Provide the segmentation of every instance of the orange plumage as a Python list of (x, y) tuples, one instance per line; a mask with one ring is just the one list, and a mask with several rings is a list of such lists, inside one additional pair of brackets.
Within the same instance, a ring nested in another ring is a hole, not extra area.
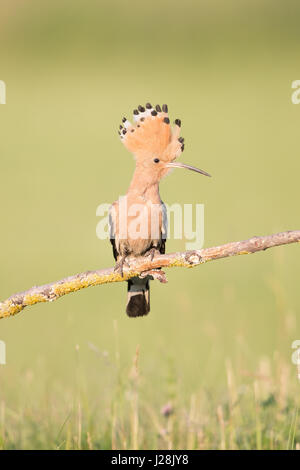
[(165, 162), (172, 161), (178, 157), (183, 150), (183, 139), (178, 140), (180, 133), (180, 121), (176, 120), (177, 125), (171, 129), (167, 106), (163, 104), (163, 109), (158, 105), (154, 110), (148, 102), (145, 108), (139, 106), (139, 110), (134, 110), (139, 113), (134, 115), (136, 118), (136, 124), (132, 125), (127, 119), (123, 118), (124, 128), (123, 125), (120, 133), (121, 139), (127, 149), (134, 154), (139, 164), (144, 163), (150, 159), (157, 157)]

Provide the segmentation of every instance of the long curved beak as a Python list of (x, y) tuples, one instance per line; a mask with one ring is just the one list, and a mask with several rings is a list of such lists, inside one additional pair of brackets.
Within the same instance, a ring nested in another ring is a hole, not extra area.
[(166, 166), (172, 168), (185, 168), (196, 172), (206, 176), (211, 177), (211, 175), (203, 170), (197, 168), (180, 162), (169, 162), (171, 163), (167, 163)]

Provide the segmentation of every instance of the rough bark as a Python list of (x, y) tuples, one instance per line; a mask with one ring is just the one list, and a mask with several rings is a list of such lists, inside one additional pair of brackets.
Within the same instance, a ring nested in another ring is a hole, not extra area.
[[(300, 242), (300, 230), (296, 231), (288, 231), (267, 236), (255, 237), (244, 241), (232, 242), (220, 246), (198, 250), (183, 252), (179, 252), (156, 256), (152, 261), (149, 257), (129, 258), (129, 267), (124, 264), (123, 276), (112, 268), (93, 271), (88, 271), (53, 282), (45, 285), (32, 287), (31, 289), (13, 295), (6, 300), (0, 303), (0, 319), (14, 315), (21, 311), (27, 306), (42, 302), (53, 301), (65, 295), (87, 287), (99, 285), (108, 283), (125, 281), (130, 278), (141, 274), (141, 273), (163, 267), (193, 267), (210, 261), (237, 255), (248, 254), (264, 250), (276, 246), (293, 243)], [(153, 276), (165, 283), (164, 276), (159, 274), (155, 277), (155, 270)]]

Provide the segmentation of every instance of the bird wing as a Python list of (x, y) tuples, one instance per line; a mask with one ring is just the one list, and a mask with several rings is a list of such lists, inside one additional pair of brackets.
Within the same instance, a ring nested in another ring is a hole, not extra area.
[(161, 240), (160, 253), (165, 254), (165, 247), (168, 231), (168, 223), (167, 210), (165, 205), (162, 201), (161, 206), (162, 204), (162, 223)]
[(167, 209), (164, 203), (162, 201), (162, 239), (166, 240), (167, 239), (168, 231), (168, 222)]
[(110, 241), (112, 245), (113, 251), (113, 255), (116, 261), (118, 259), (119, 253), (117, 248), (116, 239), (116, 211), (118, 204), (117, 200), (115, 203), (113, 203), (109, 210), (109, 225)]

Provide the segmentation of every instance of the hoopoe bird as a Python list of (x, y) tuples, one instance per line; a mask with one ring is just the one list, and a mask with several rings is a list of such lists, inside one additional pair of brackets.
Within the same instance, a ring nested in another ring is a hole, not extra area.
[[(113, 254), (116, 261), (115, 269), (123, 275), (123, 266), (127, 264), (126, 257), (131, 256), (150, 256), (152, 260), (156, 253), (165, 253), (165, 246), (167, 235), (167, 223), (166, 210), (159, 193), (159, 181), (174, 168), (185, 168), (207, 176), (211, 176), (204, 171), (189, 165), (176, 161), (184, 149), (184, 138), (180, 137), (181, 121), (176, 119), (171, 129), (167, 105), (156, 105), (154, 109), (149, 102), (145, 107), (140, 106), (132, 112), (136, 123), (132, 124), (124, 117), (119, 132), (121, 141), (129, 151), (133, 153), (136, 160), (136, 167), (126, 196), (114, 202), (109, 211), (110, 238), (113, 248)], [(150, 310), (150, 302), (149, 281), (154, 278), (150, 275), (142, 277), (134, 277), (128, 280), (128, 297), (126, 311), (129, 317), (137, 317), (147, 315)]]

